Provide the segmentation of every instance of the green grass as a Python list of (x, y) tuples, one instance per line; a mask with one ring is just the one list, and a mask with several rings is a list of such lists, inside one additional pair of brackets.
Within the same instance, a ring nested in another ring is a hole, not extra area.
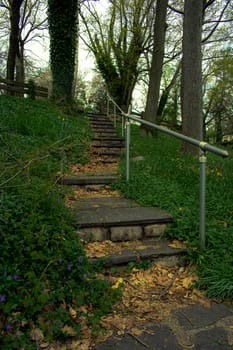
[(111, 305), (120, 293), (110, 288), (107, 282), (96, 279), (93, 267), (88, 264), (83, 247), (72, 226), (73, 218), (71, 212), (65, 205), (64, 201), (66, 190), (57, 184), (57, 175), (67, 170), (68, 162), (85, 163), (87, 158), (90, 140), (90, 129), (85, 119), (80, 115), (67, 115), (49, 102), (9, 97), (0, 95), (0, 220), (0, 344), (1, 349), (36, 349), (37, 346), (30, 336), (32, 328), (40, 328), (43, 332), (46, 341), (57, 340), (66, 340), (70, 336), (61, 330), (64, 325), (71, 327), (79, 337), (83, 329), (70, 316), (68, 306), (77, 307), (88, 304), (86, 313), (77, 315), (87, 318), (87, 323), (92, 324), (93, 331), (98, 330), (98, 319), (105, 313), (111, 311)]
[[(202, 251), (199, 247), (199, 160), (180, 153), (180, 141), (169, 136), (160, 134), (158, 138), (142, 137), (137, 126), (133, 126), (130, 150), (132, 157), (143, 156), (146, 160), (130, 163), (130, 181), (127, 183), (123, 180), (115, 186), (123, 192), (126, 197), (131, 198), (146, 206), (157, 206), (170, 212), (174, 218), (174, 222), (167, 230), (168, 237), (175, 238), (188, 242), (189, 248), (188, 257), (190, 261), (196, 263), (200, 279), (198, 283), (199, 287), (204, 289), (210, 297), (233, 298), (233, 188), (232, 184), (233, 178), (233, 157), (232, 148), (228, 149), (230, 156), (225, 160), (214, 155), (208, 154), (207, 167), (206, 210), (206, 250)], [(122, 179), (125, 178), (125, 161), (121, 161)]]

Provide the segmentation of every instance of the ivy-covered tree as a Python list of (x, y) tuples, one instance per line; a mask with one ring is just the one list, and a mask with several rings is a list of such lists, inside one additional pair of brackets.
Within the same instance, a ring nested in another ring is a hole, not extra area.
[(58, 101), (70, 101), (72, 97), (75, 62), (77, 27), (78, 4), (78, 0), (48, 0), (48, 18), (50, 38), (50, 60), (52, 75), (52, 98)]

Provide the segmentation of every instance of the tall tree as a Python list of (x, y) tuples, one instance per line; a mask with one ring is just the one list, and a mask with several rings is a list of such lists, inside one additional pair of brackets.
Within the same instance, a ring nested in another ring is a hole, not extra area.
[(52, 97), (56, 100), (70, 101), (72, 98), (74, 73), (75, 65), (75, 60), (77, 29), (78, 0), (60, 0), (59, 2), (55, 0), (48, 0), (48, 18), (50, 38), (50, 59), (52, 74)]
[[(203, 0), (185, 0), (184, 5), (183, 39), (182, 49), (183, 51), (181, 81), (181, 102), (182, 124), (182, 130), (185, 135), (201, 140), (203, 136), (202, 109), (202, 67), (201, 48), (202, 32), (203, 10)], [(197, 154), (197, 148), (187, 143), (183, 143), (182, 149), (184, 153), (190, 153), (194, 155)]]
[(40, 37), (40, 33), (47, 29), (47, 18), (46, 11), (47, 3), (43, 0), (23, 0), (23, 4), (22, 4), (20, 13), (19, 34), (19, 54), (16, 61), (16, 80), (19, 81), (24, 82), (25, 78), (25, 45), (34, 40), (38, 40)]
[(144, 119), (151, 122), (156, 123), (156, 120), (160, 90), (160, 86), (161, 80), (163, 63), (165, 44), (166, 20), (166, 16), (167, 10), (168, 0), (157, 0), (156, 15), (154, 25), (154, 40), (153, 47), (152, 60), (151, 67), (149, 75), (149, 83), (147, 99), (145, 111)]
[[(150, 30), (153, 22), (154, 12), (153, 10), (154, 0), (149, 0), (145, 2), (144, 0), (112, 0), (110, 3), (110, 17), (104, 22), (95, 9), (88, 1), (83, 10), (87, 12), (81, 12), (82, 19), (86, 29), (88, 40), (84, 39), (86, 44), (93, 53), (96, 59), (97, 66), (103, 77), (107, 86), (109, 92), (121, 108), (126, 112), (131, 102), (133, 90), (140, 74), (139, 62), (142, 54), (149, 46), (151, 37)], [(85, 15), (89, 13), (89, 18)]]
[[(31, 41), (40, 39), (41, 35), (46, 28), (47, 30), (46, 10), (47, 2), (44, 0), (23, 0), (17, 9), (15, 2), (11, 0), (3, 0), (0, 4), (0, 27), (1, 33), (0, 38), (5, 49), (7, 52), (7, 46), (9, 46), (8, 55), (8, 79), (24, 82), (25, 76), (25, 46)], [(9, 36), (9, 45), (5, 43)], [(12, 39), (14, 36), (14, 42)]]
[(15, 72), (16, 58), (19, 57), (19, 29), (20, 13), (20, 9), (23, 2), (23, 0), (13, 0), (9, 2), (10, 8), (9, 6), (10, 16), (10, 27), (9, 46), (7, 62), (7, 79), (12, 80), (14, 80), (15, 76)]

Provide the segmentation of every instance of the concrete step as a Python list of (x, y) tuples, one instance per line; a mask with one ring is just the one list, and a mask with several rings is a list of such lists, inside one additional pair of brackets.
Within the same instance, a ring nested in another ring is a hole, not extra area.
[(124, 147), (121, 142), (117, 143), (119, 142), (110, 143), (112, 142), (100, 142), (96, 141), (92, 143), (92, 145), (93, 149), (102, 148), (112, 149), (117, 150), (122, 150), (120, 151), (124, 150)]
[(97, 126), (96, 127), (106, 126), (107, 127), (114, 127), (113, 123), (110, 121), (105, 120), (107, 121), (101, 121), (91, 120), (90, 123), (91, 126), (93, 127)]
[(89, 263), (96, 264), (102, 262), (104, 267), (109, 268), (115, 266), (119, 266), (128, 264), (133, 262), (138, 263), (145, 260), (153, 260), (151, 261), (159, 260), (163, 265), (168, 266), (174, 266), (179, 262), (179, 258), (183, 256), (186, 252), (186, 248), (175, 248), (171, 246), (169, 241), (165, 240), (143, 240), (141, 246), (135, 247), (134, 249), (130, 248), (124, 248), (119, 252), (110, 254), (106, 254), (101, 257), (93, 257), (89, 258)]
[(119, 157), (122, 152), (123, 151), (119, 148), (120, 149), (110, 148), (92, 148), (92, 153), (95, 154), (102, 156), (106, 156)]
[(104, 137), (95, 137), (91, 140), (94, 142), (106, 142), (110, 144), (116, 143), (119, 144), (119, 143), (123, 145), (124, 145), (125, 142), (124, 139), (118, 136), (107, 135)]
[(171, 215), (165, 211), (158, 208), (150, 207), (142, 207), (130, 200), (123, 198), (108, 198), (88, 198), (76, 201), (75, 205), (73, 207), (76, 218), (73, 225), (78, 229), (80, 237), (87, 241), (91, 239), (101, 241), (108, 239), (113, 241), (138, 240), (147, 238), (156, 237), (163, 235), (166, 225), (172, 221)]
[(117, 135), (116, 132), (117, 131), (113, 128), (109, 129), (111, 128), (101, 128), (97, 127), (99, 128), (92, 128), (92, 129), (95, 134), (97, 133), (110, 135), (112, 134)]
[(107, 116), (101, 115), (87, 115), (88, 120), (91, 121), (97, 122), (102, 121), (107, 121), (107, 122), (111, 121)]
[(103, 155), (96, 155), (95, 160), (96, 163), (100, 163), (107, 164), (117, 163), (118, 162), (118, 158), (120, 157), (115, 157)]
[(94, 175), (88, 176), (82, 175), (84, 176), (67, 176), (63, 177), (60, 181), (60, 184), (67, 185), (79, 185), (83, 186), (88, 185), (95, 185), (110, 184), (117, 181), (118, 179), (118, 177), (117, 176), (105, 175)]

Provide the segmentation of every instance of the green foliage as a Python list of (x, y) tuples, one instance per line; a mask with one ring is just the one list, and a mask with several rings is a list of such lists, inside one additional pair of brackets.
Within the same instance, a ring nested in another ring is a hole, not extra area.
[(48, 0), (48, 18), (50, 38), (50, 58), (53, 81), (53, 88), (52, 95), (55, 100), (64, 100), (70, 101), (72, 97), (72, 87), (74, 75), (75, 57), (76, 48), (77, 26), (78, 4), (78, 0), (61, 0), (58, 2), (54, 0)]
[[(204, 99), (204, 108), (206, 111), (206, 124), (210, 126), (208, 129), (212, 130), (212, 134), (214, 134), (216, 142), (222, 142), (222, 135), (229, 135), (233, 133), (232, 103), (233, 103), (232, 93), (233, 75), (233, 61), (232, 54), (231, 50), (227, 49), (222, 52), (222, 58), (214, 59), (210, 67), (211, 73), (207, 81), (208, 87), (209, 85), (206, 101)], [(209, 137), (214, 136), (210, 134)]]
[[(146, 160), (130, 163), (130, 180), (127, 184), (124, 180), (114, 185), (123, 192), (126, 197), (132, 198), (143, 205), (159, 207), (169, 211), (174, 216), (174, 223), (170, 225), (167, 231), (168, 237), (180, 239), (188, 242), (190, 249), (188, 256), (191, 261), (196, 263), (200, 278), (199, 286), (205, 288), (208, 296), (233, 297), (233, 238), (232, 229), (233, 225), (232, 208), (233, 189), (232, 184), (232, 166), (233, 158), (231, 149), (229, 148), (230, 155), (229, 159), (222, 159), (210, 154), (208, 156), (207, 166), (206, 209), (206, 219), (207, 247), (205, 251), (201, 251), (199, 247), (199, 164), (198, 159), (180, 154), (180, 142), (166, 135), (161, 135), (155, 139), (141, 136), (138, 126), (132, 126), (131, 151), (131, 157), (143, 156)], [(122, 179), (125, 179), (125, 159), (122, 163)]]
[(127, 1), (121, 1), (120, 6), (117, 0), (111, 2), (110, 10), (106, 18), (101, 18), (92, 4), (85, 5), (90, 17), (81, 13), (89, 40), (89, 46), (95, 57), (98, 69), (106, 83), (107, 89), (116, 102), (123, 110), (127, 111), (131, 101), (133, 89), (140, 73), (140, 60), (141, 56), (148, 44), (148, 38), (153, 21), (154, 11), (152, 11), (152, 3), (147, 3), (143, 0), (136, 0), (135, 2)]
[(106, 312), (110, 311), (112, 303), (119, 297), (119, 291), (112, 290), (106, 281), (99, 281), (95, 276), (95, 270), (88, 262), (82, 246), (72, 225), (73, 219), (71, 212), (65, 205), (64, 200), (65, 190), (60, 186), (56, 185), (57, 172), (65, 169), (68, 161), (84, 162), (89, 143), (89, 130), (86, 122), (81, 116), (76, 117), (68, 116), (57, 109), (51, 103), (4, 96), (0, 96), (0, 126), (1, 130), (0, 145), (1, 149), (0, 156), (0, 251), (0, 343), (2, 349), (36, 349), (30, 336), (33, 327), (41, 328), (47, 340), (56, 339), (65, 339), (70, 336), (61, 330), (66, 326), (72, 327), (78, 337), (81, 333), (81, 327), (70, 315), (68, 306), (92, 305), (91, 314), (82, 315), (87, 318), (87, 323), (94, 324), (96, 329), (99, 318)]

